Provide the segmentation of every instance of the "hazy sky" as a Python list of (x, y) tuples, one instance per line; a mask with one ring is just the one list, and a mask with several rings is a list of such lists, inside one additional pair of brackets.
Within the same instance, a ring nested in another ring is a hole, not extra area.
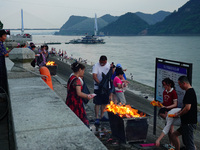
[(128, 12), (135, 12), (139, 11), (145, 13), (153, 14), (161, 10), (173, 12), (190, 0), (0, 0), (0, 19), (4, 24), (4, 28), (21, 28), (21, 9), (25, 10), (24, 11), (24, 24), (25, 28), (40, 28), (38, 27), (45, 28), (59, 28), (68, 20), (71, 15), (85, 16), (89, 17), (93, 17), (96, 12), (99, 17), (106, 14), (110, 14), (114, 16), (119, 16)]

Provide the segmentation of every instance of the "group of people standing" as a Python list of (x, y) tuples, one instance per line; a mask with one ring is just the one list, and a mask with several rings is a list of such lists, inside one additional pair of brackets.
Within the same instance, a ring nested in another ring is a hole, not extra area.
[[(106, 56), (102, 55), (99, 60), (100, 61), (93, 66), (92, 72), (94, 83), (94, 94), (87, 94), (83, 92), (83, 87), (84, 83), (83, 79), (85, 67), (84, 65), (78, 62), (73, 63), (71, 66), (73, 73), (70, 77), (67, 84), (68, 92), (66, 100), (66, 103), (77, 116), (82, 120), (85, 125), (89, 126), (89, 121), (88, 121), (84, 107), (83, 99), (87, 99), (89, 100), (93, 99), (93, 103), (95, 104), (95, 125), (99, 125), (101, 121), (105, 121), (109, 119), (105, 117), (104, 112), (106, 105), (109, 104), (110, 100), (114, 101), (117, 104), (126, 104), (126, 100), (124, 94), (124, 90), (126, 89), (128, 82), (125, 75), (121, 65), (119, 64), (114, 67), (114, 63), (109, 64)], [(178, 78), (178, 83), (181, 89), (186, 91), (182, 102), (184, 107), (178, 109), (178, 97), (175, 88), (174, 83), (171, 79), (167, 78), (162, 81), (163, 86), (165, 90), (163, 92), (163, 107), (159, 111), (159, 116), (166, 120), (166, 125), (158, 139), (156, 141), (156, 146), (160, 146), (160, 142), (163, 137), (168, 133), (170, 144), (174, 146), (176, 150), (180, 150), (180, 144), (178, 136), (182, 135), (183, 142), (187, 150), (195, 150), (194, 140), (193, 133), (196, 127), (197, 121), (197, 100), (195, 92), (186, 76), (182, 76)], [(181, 126), (174, 132), (174, 125)], [(174, 118), (167, 116), (170, 114), (174, 114)]]
[[(94, 94), (86, 94), (82, 92), (83, 90), (83, 84), (85, 84), (83, 80), (82, 79), (84, 75), (85, 66), (82, 64), (78, 62), (76, 62), (71, 65), (71, 69), (73, 70), (73, 75), (71, 75), (68, 81), (67, 88), (68, 88), (68, 92), (66, 100), (66, 103), (77, 116), (88, 126), (89, 124), (86, 115), (83, 103), (83, 98), (88, 100), (93, 99), (93, 103), (95, 104), (95, 125), (99, 125), (101, 120), (102, 121), (106, 121), (109, 119), (105, 117), (104, 113), (106, 105), (110, 103), (110, 99), (112, 101), (115, 94), (116, 98), (115, 104), (116, 103), (126, 104), (126, 102), (124, 94), (124, 90), (128, 83), (124, 78), (124, 74), (123, 69), (122, 69), (120, 64), (118, 64), (115, 68), (114, 63), (110, 64), (109, 63), (106, 56), (102, 55), (99, 60), (99, 62), (94, 65), (92, 71), (94, 83)], [(99, 117), (99, 112), (101, 109), (100, 115)]]
[[(177, 150), (180, 150), (180, 142), (178, 136), (182, 135), (182, 139), (183, 143), (185, 146), (184, 148), (188, 150), (195, 150), (196, 148), (194, 142), (194, 137), (193, 133), (196, 128), (197, 122), (197, 99), (196, 94), (189, 81), (187, 77), (185, 76), (180, 76), (178, 80), (178, 83), (181, 89), (186, 91), (182, 102), (183, 105), (182, 108), (178, 108), (178, 98), (177, 94), (175, 90), (174, 82), (170, 79), (169, 78), (165, 78), (162, 82), (163, 86), (165, 90), (163, 92), (163, 106), (159, 111), (158, 115), (164, 119), (166, 120), (166, 124), (162, 132), (156, 141), (156, 146), (159, 146), (160, 144), (161, 139), (167, 134), (168, 134), (170, 145), (169, 143), (167, 147), (173, 147)], [(180, 126), (175, 132), (174, 130), (174, 125), (176, 126)], [(174, 116), (169, 116), (172, 115)]]

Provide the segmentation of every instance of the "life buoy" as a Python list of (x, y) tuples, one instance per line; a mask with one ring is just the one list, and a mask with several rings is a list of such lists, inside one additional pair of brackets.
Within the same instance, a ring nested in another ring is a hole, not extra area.
[(42, 78), (49, 87), (53, 90), (53, 88), (51, 76), (48, 68), (44, 66), (42, 68), (41, 66), (39, 70), (41, 75), (44, 75)]

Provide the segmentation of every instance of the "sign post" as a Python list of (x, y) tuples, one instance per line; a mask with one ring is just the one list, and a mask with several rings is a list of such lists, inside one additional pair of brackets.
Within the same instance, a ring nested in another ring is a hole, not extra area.
[[(176, 90), (178, 97), (178, 107), (181, 108), (182, 106), (182, 102), (185, 91), (184, 91), (179, 87), (178, 82), (178, 78), (181, 76), (187, 76), (192, 86), (192, 64), (190, 63), (181, 62), (177, 61), (169, 60), (160, 58), (156, 58), (155, 73), (155, 94), (154, 96), (156, 101), (163, 102), (163, 93), (162, 80), (166, 78), (169, 78), (174, 81)], [(154, 120), (153, 133), (155, 136), (156, 132), (156, 126), (157, 112), (157, 108), (158, 107), (154, 106)]]

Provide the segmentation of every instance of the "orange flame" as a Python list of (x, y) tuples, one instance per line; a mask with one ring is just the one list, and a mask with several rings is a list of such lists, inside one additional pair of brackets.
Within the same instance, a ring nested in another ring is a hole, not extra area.
[(115, 102), (111, 101), (110, 104), (107, 105), (105, 110), (109, 112), (113, 112), (115, 114), (119, 115), (120, 117), (133, 118), (140, 117), (144, 117), (147, 115), (142, 113), (139, 114), (137, 109), (133, 109), (130, 105), (120, 105), (122, 104), (118, 105), (113, 103)]
[(151, 105), (159, 107), (163, 107), (162, 103), (161, 103), (158, 101), (153, 100), (153, 101), (150, 102)]
[(48, 66), (54, 66), (55, 64), (55, 62), (53, 61), (49, 61), (45, 64)]

